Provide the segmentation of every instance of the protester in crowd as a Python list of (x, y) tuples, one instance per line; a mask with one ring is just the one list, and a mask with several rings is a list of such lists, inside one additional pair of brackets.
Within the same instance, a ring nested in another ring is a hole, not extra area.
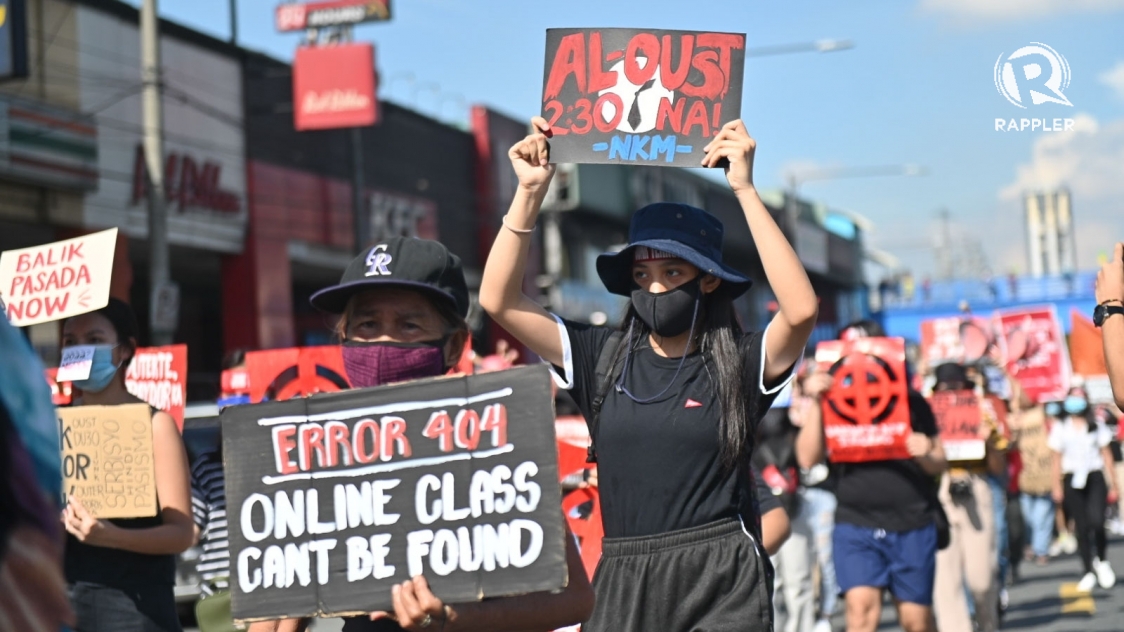
[[(933, 480), (948, 467), (931, 408), (920, 393), (910, 390), (908, 400), (912, 431), (907, 443), (911, 459), (838, 464), (836, 525), (833, 542), (836, 576), (845, 601), (848, 632), (871, 632), (879, 626), (883, 593), (887, 588), (896, 600), (900, 626), (907, 632), (936, 632), (932, 611), (934, 579), (941, 512)], [(874, 321), (860, 321), (845, 327), (840, 334), (841, 339), (885, 336), (881, 326)]]
[(1106, 556), (1107, 542), (1105, 524), (1106, 502), (1116, 502), (1117, 488), (1113, 458), (1109, 446), (1111, 435), (1105, 426), (1092, 416), (1086, 393), (1083, 388), (1071, 388), (1063, 404), (1065, 419), (1053, 426), (1048, 439), (1049, 447), (1055, 452), (1053, 497), (1055, 501), (1064, 503), (1075, 525), (1075, 534), (1085, 573), (1078, 584), (1078, 591), (1089, 592), (1097, 585), (1107, 589), (1115, 585), (1116, 577)]
[(591, 424), (592, 454), (599, 464), (605, 542), (594, 586), (599, 600), (586, 630), (622, 632), (659, 629), (770, 630), (772, 615), (769, 588), (770, 565), (753, 532), (757, 522), (746, 470), (755, 427), (787, 380), (814, 326), (818, 302), (797, 256), (757, 195), (751, 174), (756, 144), (740, 120), (727, 123), (706, 147), (705, 167), (726, 162), (725, 175), (741, 206), (780, 310), (764, 332), (742, 333), (732, 301), (749, 287), (751, 280), (722, 262), (722, 223), (704, 210), (681, 204), (655, 203), (639, 210), (632, 216), (629, 245), (618, 253), (599, 256), (597, 270), (608, 291), (632, 299), (619, 330), (556, 319), (522, 291), (530, 235), (554, 170), (548, 155), (549, 124), (538, 116), (532, 122), (535, 131), (508, 152), (520, 184), (486, 263), (479, 303), (506, 331), (554, 366)]
[[(411, 238), (392, 237), (352, 260), (338, 285), (320, 290), (310, 298), (313, 306), (327, 313), (341, 315), (336, 330), (342, 345), (343, 361), (351, 387), (361, 388), (443, 375), (459, 364), (467, 336), (468, 292), (461, 261), (438, 242)], [(394, 587), (392, 594), (394, 610), (346, 620), (345, 632), (434, 629), (495, 631), (557, 628), (582, 622), (592, 610), (592, 592), (573, 538), (567, 529), (566, 546), (569, 575), (567, 588), (557, 593), (541, 593), (462, 604), (444, 604), (429, 588), (425, 578), (419, 575)], [(368, 275), (374, 255), (379, 255), (379, 274)]]
[(1114, 255), (1111, 260), (1103, 264), (1097, 276), (1095, 291), (1098, 308), (1103, 314), (1102, 330), (1104, 356), (1116, 405), (1124, 410), (1124, 242), (1114, 245)]
[(801, 632), (811, 630), (815, 623), (815, 598), (813, 583), (812, 533), (809, 524), (799, 519), (804, 505), (801, 501), (800, 470), (796, 453), (797, 438), (801, 431), (789, 419), (790, 390), (786, 389), (778, 397), (774, 405), (764, 416), (758, 426), (752, 464), (762, 483), (774, 502), (779, 502), (791, 521), (791, 534), (787, 540), (771, 558), (776, 572), (774, 590), (776, 609), (776, 628), (785, 632)]
[[(950, 470), (942, 479), (939, 497), (950, 524), (949, 546), (938, 553), (934, 599), (934, 610), (939, 628), (946, 630), (977, 630), (981, 632), (995, 632), (999, 624), (999, 588), (996, 519), (992, 497), (993, 489), (988, 480), (988, 475), (1001, 475), (1007, 466), (1004, 456), (1007, 441), (999, 430), (994, 412), (981, 400), (980, 436), (985, 442), (984, 458), (977, 461), (958, 461), (950, 463)], [(936, 367), (936, 391), (971, 391), (972, 385), (968, 373), (962, 365), (949, 363)], [(974, 606), (972, 613), (965, 597), (965, 585)]]
[(1049, 561), (1049, 547), (1054, 525), (1055, 506), (1051, 495), (1053, 487), (1053, 453), (1047, 442), (1049, 431), (1049, 419), (1042, 405), (1035, 405), (1029, 396), (1017, 381), (1012, 381), (1013, 392), (1010, 422), (1013, 442), (1021, 459), (1021, 469), (1018, 476), (1019, 498), (1026, 527), (1028, 544), (1026, 555), (1028, 561), (1033, 559), (1038, 566), (1045, 566)]
[[(1077, 551), (1077, 542), (1073, 529), (1073, 521), (1062, 501), (1054, 502), (1055, 514), (1054, 532), (1055, 536), (1048, 550), (1048, 555), (1052, 558), (1064, 555), (1074, 555)], [(1062, 406), (1060, 402), (1048, 402), (1043, 406), (1047, 417), (1048, 429), (1052, 429), (1054, 425), (1061, 422), (1063, 417)], [(1051, 499), (1056, 477), (1053, 470), (1054, 453), (1051, 449)]]
[(833, 383), (832, 376), (812, 362), (808, 362), (793, 386), (793, 403), (790, 409), (790, 420), (801, 430), (796, 439), (796, 458), (802, 473), (801, 505), (798, 520), (807, 525), (812, 534), (814, 551), (820, 575), (818, 618), (812, 632), (832, 632), (831, 618), (835, 613), (839, 590), (834, 564), (833, 541), (837, 503), (835, 494), (836, 476), (827, 463), (823, 435), (823, 420), (820, 399)]
[(63, 531), (57, 520), (62, 485), (58, 425), (42, 366), (25, 338), (9, 324), (0, 306), (0, 459), (0, 629), (25, 632), (55, 632), (75, 621), (68, 601), (63, 568)]
[[(157, 411), (152, 414), (152, 425), (156, 496), (159, 512), (153, 518), (98, 520), (85, 509), (81, 498), (69, 497), (62, 519), (69, 534), (66, 545), (65, 566), (79, 630), (92, 632), (135, 629), (171, 631), (180, 630), (174, 594), (176, 556), (192, 545), (194, 539), (187, 454), (179, 431), (171, 415)], [(116, 405), (144, 403), (125, 389), (125, 374), (138, 346), (138, 326), (130, 305), (111, 297), (106, 308), (67, 319), (62, 323), (62, 348), (88, 344), (95, 347), (89, 378), (73, 381), (76, 394), (73, 405)]]

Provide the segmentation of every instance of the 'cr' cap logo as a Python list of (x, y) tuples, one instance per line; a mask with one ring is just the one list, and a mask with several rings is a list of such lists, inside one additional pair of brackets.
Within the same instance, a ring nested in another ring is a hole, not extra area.
[(388, 267), (394, 258), (386, 252), (387, 246), (385, 243), (372, 248), (366, 260), (366, 264), (368, 268), (365, 276), (389, 276), (392, 274)]
[(1045, 59), (1049, 65), (1049, 75), (1044, 77), (1042, 64), (1029, 61), (1022, 64), (1020, 69), (1024, 80), (1035, 83), (1027, 87), (1032, 105), (1038, 105), (1048, 102), (1073, 107), (1071, 102), (1064, 96), (1063, 91), (1067, 89), (1070, 81), (1070, 67), (1066, 59), (1059, 53), (1047, 45), (1036, 42), (1018, 49), (1004, 60), (1002, 53), (997, 60), (994, 69), (994, 80), (998, 91), (1011, 103), (1021, 108), (1028, 108), (1019, 87), (1020, 79), (1016, 77), (1015, 66), (1012, 61), (1031, 56), (1038, 56)]

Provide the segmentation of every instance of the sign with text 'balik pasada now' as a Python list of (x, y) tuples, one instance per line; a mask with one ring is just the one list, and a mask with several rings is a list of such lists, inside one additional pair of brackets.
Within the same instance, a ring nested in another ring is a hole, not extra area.
[(542, 98), (542, 116), (552, 125), (551, 162), (646, 164), (656, 166), (699, 167), (704, 154), (703, 149), (725, 124), (740, 117), (746, 35), (734, 33), (638, 29), (587, 28), (579, 29), (548, 29)]
[(231, 553), (232, 610), (235, 620), (250, 620), (391, 610), (391, 587), (411, 577), (424, 574), (436, 596), (448, 603), (563, 588), (567, 575), (551, 391), (546, 367), (537, 366), (459, 378), (443, 378), (313, 396), (305, 399), (228, 407), (222, 414)]

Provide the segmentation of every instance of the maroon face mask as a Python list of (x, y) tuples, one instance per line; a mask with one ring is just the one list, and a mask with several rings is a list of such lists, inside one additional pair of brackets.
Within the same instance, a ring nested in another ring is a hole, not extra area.
[(342, 347), (343, 362), (349, 380), (353, 388), (363, 388), (424, 378), (441, 376), (445, 371), (444, 348), (448, 338), (436, 341), (421, 343), (375, 342), (345, 342)]

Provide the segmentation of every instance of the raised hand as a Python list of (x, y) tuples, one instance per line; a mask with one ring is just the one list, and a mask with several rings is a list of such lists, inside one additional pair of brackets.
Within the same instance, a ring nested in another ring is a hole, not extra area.
[(531, 124), (535, 131), (514, 145), (509, 151), (508, 156), (511, 161), (521, 187), (532, 192), (538, 192), (543, 190), (547, 187), (554, 172), (555, 166), (549, 163), (549, 149), (548, 140), (552, 135), (549, 123), (544, 118), (536, 116), (531, 120)]
[(702, 166), (715, 167), (723, 158), (729, 162), (724, 169), (729, 184), (735, 193), (753, 189), (752, 167), (757, 143), (749, 134), (743, 122), (739, 119), (726, 124), (709, 144), (704, 147), (706, 154), (702, 161)]

